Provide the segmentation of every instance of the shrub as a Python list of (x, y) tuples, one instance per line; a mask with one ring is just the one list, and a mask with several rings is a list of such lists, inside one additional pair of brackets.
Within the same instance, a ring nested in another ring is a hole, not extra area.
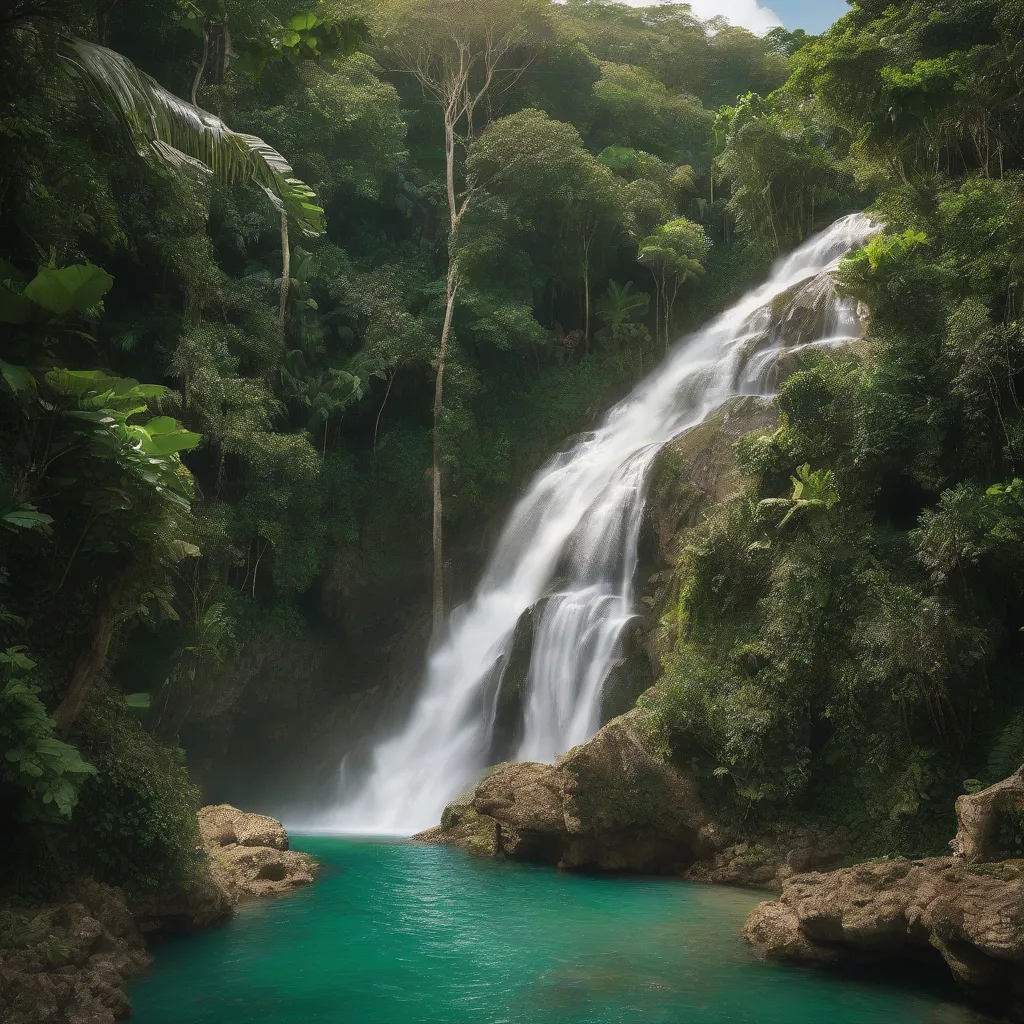
[(95, 774), (95, 768), (83, 760), (76, 748), (55, 738), (56, 725), (38, 696), (39, 688), (30, 681), (35, 664), (20, 648), (11, 648), (0, 655), (0, 789), (9, 791), (15, 817), (22, 821), (70, 817), (78, 800), (79, 790), (87, 778)]

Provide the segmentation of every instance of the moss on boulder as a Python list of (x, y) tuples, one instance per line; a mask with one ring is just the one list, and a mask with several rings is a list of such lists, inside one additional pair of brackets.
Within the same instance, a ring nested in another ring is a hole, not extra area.
[(449, 845), (458, 847), (475, 856), (494, 856), (498, 850), (497, 836), (498, 828), (496, 820), (480, 813), (472, 806), (473, 793), (462, 796), (446, 806), (439, 825), (416, 835), (413, 839), (432, 845)]

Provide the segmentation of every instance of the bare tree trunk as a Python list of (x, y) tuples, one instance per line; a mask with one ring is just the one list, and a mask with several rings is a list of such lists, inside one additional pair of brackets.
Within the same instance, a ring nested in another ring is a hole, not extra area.
[(202, 55), (191, 88), (191, 101), (194, 107), (197, 105), (197, 91), (205, 71), (209, 55), (210, 33), (210, 26), (207, 20), (203, 27), (203, 36)]
[(663, 337), (665, 354), (668, 355), (669, 345), (669, 328), (671, 312), (671, 302), (674, 298), (670, 301), (669, 296), (667, 282), (664, 270), (663, 269), (661, 280), (662, 301), (664, 324), (664, 333)]
[(288, 220), (286, 212), (282, 211), (281, 216), (281, 231), (282, 263), (283, 267), (280, 291), (279, 314), (279, 324), (283, 329), (285, 322), (290, 284), (290, 267), (291, 263)]
[(661, 300), (659, 279), (652, 267), (650, 270), (655, 285), (654, 322), (655, 329), (654, 336), (654, 343), (656, 348), (660, 339), (661, 322), (660, 301)]
[(114, 630), (115, 618), (125, 594), (136, 574), (137, 566), (131, 565), (107, 587), (100, 598), (95, 615), (91, 638), (88, 647), (80, 654), (73, 669), (67, 693), (53, 714), (59, 736), (66, 737), (75, 723), (83, 705), (105, 664)]
[(220, 81), (222, 85), (226, 82), (230, 68), (230, 59), (232, 55), (231, 36), (228, 17), (225, 13), (222, 30), (222, 47), (221, 60)]
[(374, 482), (376, 482), (376, 454), (380, 421), (398, 371), (398, 367), (396, 366), (389, 377), (385, 395), (378, 413), (375, 423), (372, 451), (372, 459)]
[(668, 303), (666, 317), (666, 355), (669, 349), (674, 328), (674, 312), (682, 282), (676, 277), (672, 290), (671, 299)]
[(440, 447), (440, 427), (443, 410), (443, 383), (448, 344), (458, 286), (455, 268), (453, 264), (449, 269), (446, 290), (446, 313), (440, 343), (435, 388), (433, 415), (433, 514), (432, 532), (433, 552), (433, 628), (435, 637), (439, 636), (445, 621), (443, 539), (443, 510), (441, 486)]
[(591, 305), (590, 282), (589, 255), (589, 245), (588, 243), (584, 266), (585, 304), (585, 353), (588, 357), (590, 353), (591, 319)]

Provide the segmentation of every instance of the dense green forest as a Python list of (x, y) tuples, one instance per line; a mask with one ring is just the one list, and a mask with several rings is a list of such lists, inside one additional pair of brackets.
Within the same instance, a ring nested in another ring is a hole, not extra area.
[[(177, 746), (192, 722), (232, 713), (256, 667), (323, 635), (340, 663), (433, 597), (435, 621), (445, 612), (445, 577), (460, 578), (459, 539), (477, 533), (561, 439), (581, 429), (655, 363), (683, 322), (695, 322), (764, 272), (774, 243), (738, 234), (713, 162), (724, 142), (717, 107), (752, 90), (768, 94), (786, 80), (793, 37), (781, 30), (764, 40), (725, 24), (704, 25), (679, 4), (644, 11), (600, 3), (547, 4), (544, 0), (360, 3), (15, 0), (3, 6), (3, 132), (11, 155), (2, 172), (3, 455), (0, 602), (3, 661), (3, 819), (18, 826), (19, 851), (45, 883), (82, 870), (135, 887), (187, 868), (195, 797)], [(309, 678), (290, 671), (266, 701), (293, 707)], [(828, 170), (818, 190), (821, 217), (837, 194)]]
[[(4, 0), (0, 5), (0, 129), (9, 155), (0, 169), (0, 430), (0, 828), (16, 839), (5, 849), (45, 890), (82, 871), (141, 892), (188, 873), (195, 846), (196, 792), (178, 745), (199, 721), (230, 715), (248, 699), (247, 674), (309, 642), (326, 643), (336, 664), (362, 657), (385, 632), (431, 605), (435, 629), (477, 566), (464, 552), (537, 466), (643, 376), (677, 336), (762, 278), (773, 259), (840, 214), (871, 204), (886, 231), (844, 264), (841, 286), (872, 308), (869, 353), (808, 363), (783, 386), (781, 429), (740, 443), (747, 491), (711, 515), (682, 556), (666, 626), (673, 644), (656, 710), (669, 747), (696, 738), (708, 787), (740, 816), (821, 807), (865, 817), (878, 841), (921, 849), (965, 778), (994, 778), (1024, 751), (1020, 650), (1024, 511), (1019, 304), (1022, 215), (1024, 10), (1013, 1), (862, 3), (820, 40), (778, 29), (761, 38), (722, 22), (700, 23), (682, 3), (637, 9), (601, 0), (320, 0)], [(316, 714), (325, 695), (295, 671), (259, 700)]]
[[(842, 262), (840, 290), (865, 302), (871, 314), (867, 351), (808, 362), (780, 388), (781, 427), (741, 440), (737, 453), (748, 483), (743, 493), (717, 509), (691, 540), (676, 573), (674, 603), (665, 625), (672, 646), (657, 714), (671, 742), (694, 741), (708, 754), (701, 772), (737, 816), (798, 813), (855, 830), (865, 853), (935, 854), (950, 836), (953, 798), (1004, 778), (1024, 761), (1024, 576), (1024, 484), (1020, 391), (1024, 366), (1021, 296), (1024, 231), (1024, 125), (1020, 100), (1024, 74), (1024, 7), (1002, 2), (865, 3), (794, 55), (790, 82), (768, 98), (746, 97), (729, 113), (726, 149), (718, 162), (735, 183), (730, 203), (740, 228), (766, 239), (794, 240), (802, 210), (780, 134), (798, 123), (814, 127), (834, 167), (873, 195), (871, 208), (886, 230)], [(1023, 848), (1020, 831), (1007, 845)]]

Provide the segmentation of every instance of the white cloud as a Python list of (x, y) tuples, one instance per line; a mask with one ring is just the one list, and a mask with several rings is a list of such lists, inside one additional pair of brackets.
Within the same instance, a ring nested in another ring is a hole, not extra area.
[[(694, 14), (705, 20), (718, 16), (724, 16), (733, 24), (742, 26), (760, 34), (782, 24), (781, 19), (770, 9), (753, 0), (689, 0)], [(651, 0), (624, 0), (632, 6), (651, 6)]]

